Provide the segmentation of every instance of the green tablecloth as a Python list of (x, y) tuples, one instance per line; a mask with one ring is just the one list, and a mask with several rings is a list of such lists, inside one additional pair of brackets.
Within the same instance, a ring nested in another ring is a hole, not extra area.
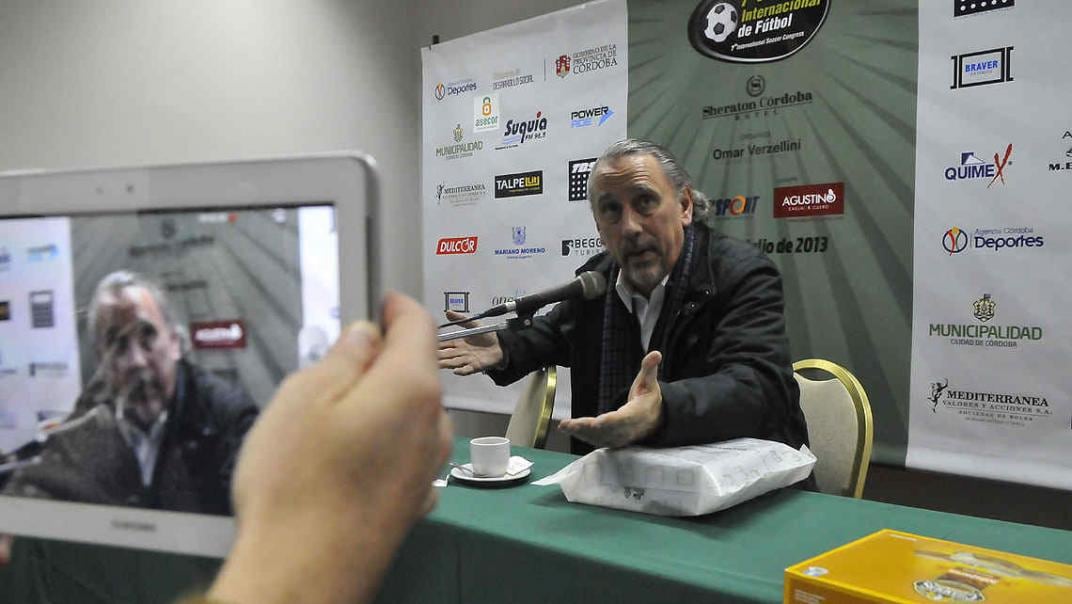
[[(893, 528), (1072, 564), (1072, 532), (1062, 531), (789, 490), (774, 493), (709, 516), (691, 519), (663, 518), (567, 503), (558, 488), (527, 485), (495, 490), (464, 487), (453, 482), (440, 492), (440, 505), (431, 516), (416, 527), (399, 554), (381, 592), (379, 602), (516, 603), (578, 602), (585, 604), (635, 602), (781, 601), (783, 570), (787, 566), (877, 530)], [(40, 540), (18, 539), (13, 566), (0, 570), (0, 603), (166, 602), (184, 591), (208, 584), (219, 564), (214, 560)], [(573, 459), (571, 455), (518, 448), (517, 453), (534, 461), (533, 478), (547, 476)], [(468, 461), (465, 439), (457, 439), (454, 461)]]
[[(528, 485), (494, 491), (451, 484), (441, 492), (439, 508), (411, 534), (380, 597), (379, 602), (539, 603), (576, 602), (585, 604), (635, 602), (781, 601), (784, 568), (880, 529), (891, 528), (1072, 564), (1072, 532), (1015, 524), (786, 489), (702, 518), (672, 519), (568, 503), (557, 486), (540, 487)], [(515, 450), (535, 462), (533, 477), (545, 477), (568, 463), (574, 457), (548, 451)], [(468, 461), (465, 444), (457, 441), (454, 460)]]

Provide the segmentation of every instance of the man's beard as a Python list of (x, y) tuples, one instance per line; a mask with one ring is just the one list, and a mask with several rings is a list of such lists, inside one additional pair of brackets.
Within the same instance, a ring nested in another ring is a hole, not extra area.
[[(656, 242), (645, 242), (641, 243), (628, 243), (624, 246), (622, 255), (623, 259), (622, 268), (627, 283), (635, 289), (644, 292), (650, 292), (665, 277), (662, 254), (658, 247)], [(645, 252), (651, 252), (646, 262), (639, 266), (633, 264), (632, 257)]]
[(128, 371), (122, 383), (115, 388), (115, 399), (117, 412), (144, 430), (157, 421), (166, 408), (164, 388), (153, 372), (147, 369)]

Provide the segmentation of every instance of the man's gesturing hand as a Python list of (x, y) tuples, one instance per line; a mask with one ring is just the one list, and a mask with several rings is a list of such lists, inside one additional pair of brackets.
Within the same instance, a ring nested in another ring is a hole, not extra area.
[[(447, 341), (439, 344), (438, 357), (438, 364), (440, 369), (452, 369), (456, 375), (469, 375), (497, 365), (502, 361), (503, 353), (499, 345), (497, 336), (493, 333), (474, 335), (464, 339)], [(447, 310), (446, 315), (451, 322), (466, 318), (463, 314)], [(461, 324), (461, 328), (471, 328), (480, 326), (475, 320)]]
[(639, 441), (651, 435), (659, 426), (662, 412), (662, 400), (661, 391), (657, 379), (661, 353), (653, 350), (644, 357), (639, 371), (630, 389), (627, 402), (621, 408), (597, 416), (562, 420), (559, 424), (559, 429), (596, 447), (624, 447)]

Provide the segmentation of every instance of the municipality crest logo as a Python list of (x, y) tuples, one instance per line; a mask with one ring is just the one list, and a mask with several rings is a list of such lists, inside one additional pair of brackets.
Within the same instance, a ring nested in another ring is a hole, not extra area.
[(990, 321), (995, 315), (996, 304), (991, 298), (990, 294), (984, 294), (983, 297), (973, 303), (973, 314), (975, 318), (982, 322)]
[(539, 255), (543, 255), (547, 253), (547, 248), (538, 246), (524, 247), (527, 241), (526, 226), (512, 226), (511, 231), (512, 243), (516, 247), (498, 248), (494, 250), (494, 256), (501, 257), (512, 260), (523, 259), (527, 259)]
[(483, 141), (478, 140), (462, 143), (464, 136), (464, 130), (458, 122), (452, 132), (453, 143), (436, 148), (436, 157), (441, 157), (449, 160), (464, 157), (472, 157), (475, 151), (483, 150)]
[(569, 56), (565, 54), (558, 56), (555, 62), (555, 72), (558, 77), (563, 78), (569, 75), (570, 72), (571, 60)]

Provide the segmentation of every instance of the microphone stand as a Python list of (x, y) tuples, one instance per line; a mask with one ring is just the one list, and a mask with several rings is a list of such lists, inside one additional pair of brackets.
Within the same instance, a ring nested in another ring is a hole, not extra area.
[(36, 465), (42, 462), (42, 457), (40, 455), (24, 460), (17, 460), (0, 464), (0, 475), (12, 472), (22, 468)]
[(525, 314), (496, 324), (458, 330), (452, 332), (441, 334), (437, 336), (439, 342), (451, 341), (457, 339), (466, 338), (471, 336), (500, 331), (507, 329), (519, 329), (532, 326), (533, 313)]

